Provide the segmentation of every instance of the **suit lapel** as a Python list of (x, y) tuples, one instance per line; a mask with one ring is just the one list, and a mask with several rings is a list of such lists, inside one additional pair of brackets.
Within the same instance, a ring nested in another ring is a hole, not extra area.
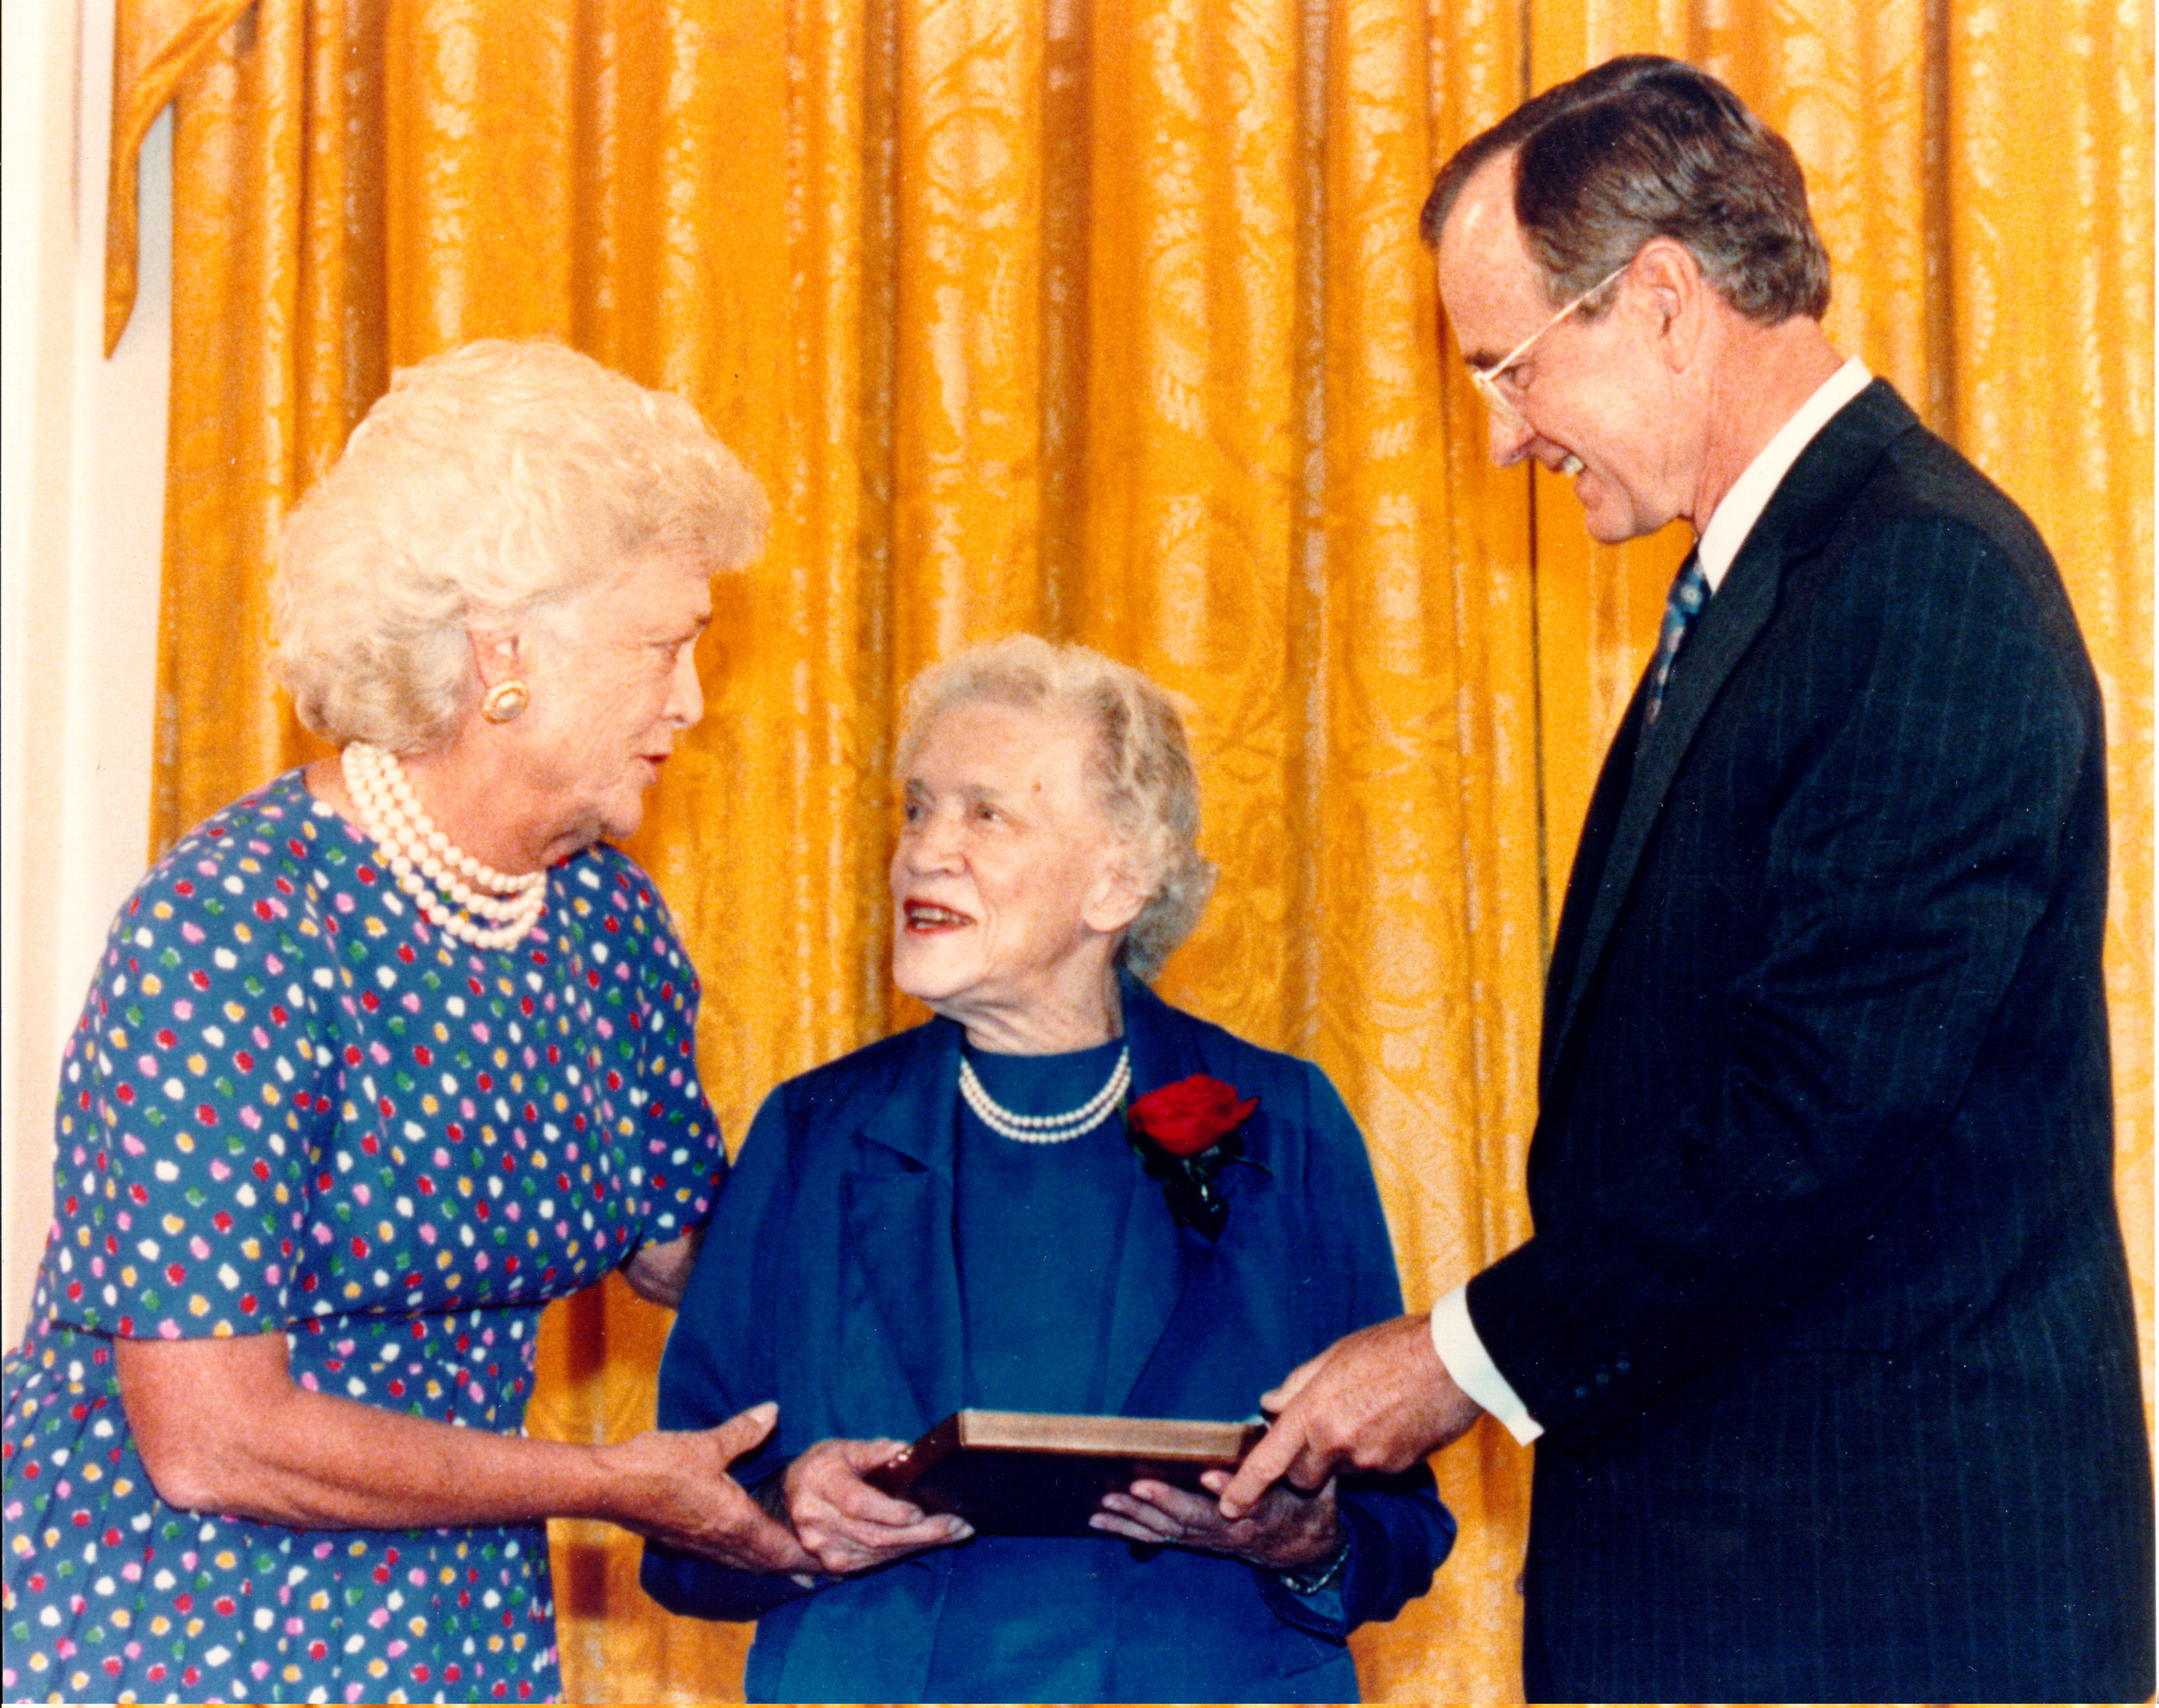
[(1641, 720), (1642, 690), (1630, 711), (1637, 736), (1631, 772), (1596, 883), (1559, 1018), (1558, 1037), (1564, 1041), (1606, 943), (1680, 765), (1718, 693), (1765, 625), (1775, 606), (1779, 568), (1771, 545), (1751, 541), (1733, 565), (1723, 586), (1699, 616), (1682, 650), (1655, 724)]
[(1570, 1011), (1576, 969), (1581, 965), (1585, 931), (1595, 892), (1593, 875), (1605, 870), (1629, 788), (1647, 698), (1647, 673), (1640, 680), (1607, 752), (1586, 815), (1548, 971), (1543, 1009), (1540, 1067), (1540, 1094), (1548, 1087), (1565, 1015)]
[[(846, 1236), (897, 1362), (912, 1386), (926, 1429), (966, 1403), (964, 1323), (954, 1237), (956, 1213), (953, 1173), (960, 1029), (942, 1020), (928, 1024), (857, 1138), (861, 1166), (845, 1180)], [(1104, 1410), (1120, 1412), (1156, 1351), (1187, 1288), (1191, 1259), (1188, 1243), (1166, 1210), (1160, 1188), (1133, 1157), (1123, 1239), (1113, 1260), (1117, 1269), (1105, 1357)], [(1121, 979), (1125, 1030), (1132, 1057), (1132, 1098), (1202, 1071), (1191, 1022), (1130, 977)], [(1123, 1136), (1111, 1128), (1095, 1136), (1122, 1147)]]
[[(1877, 380), (1828, 422), (1798, 459), (1745, 541), (1722, 585), (1697, 618), (1680, 656), (1656, 724), (1642, 723), (1645, 685), (1639, 686), (1600, 777), (1570, 883), (1547, 992), (1543, 1086), (1548, 1085), (1682, 762), (1723, 688), (1775, 614), (1785, 563), (1821, 543), (1891, 440), (1918, 424), (1916, 419), (1885, 383)], [(1631, 737), (1631, 764), (1623, 762)]]
[(858, 1138), (858, 1168), (844, 1178), (845, 1237), (893, 1350), (921, 1408), (920, 1428), (926, 1429), (964, 1404), (963, 1319), (954, 1243), (955, 1205), (953, 1165), (956, 1131), (959, 1028), (941, 1019), (920, 1028), (915, 1048), (900, 1066), (890, 1090), (863, 1124)]
[[(1120, 1414), (1159, 1344), (1187, 1288), (1190, 1262), (1187, 1242), (1164, 1205), (1160, 1184), (1148, 1177), (1134, 1157), (1131, 1168), (1133, 1188), (1127, 1205), (1105, 1353), (1103, 1408), (1111, 1414)], [(1125, 1033), (1131, 1052), (1131, 1098), (1202, 1071), (1189, 1022), (1130, 976), (1121, 976)]]

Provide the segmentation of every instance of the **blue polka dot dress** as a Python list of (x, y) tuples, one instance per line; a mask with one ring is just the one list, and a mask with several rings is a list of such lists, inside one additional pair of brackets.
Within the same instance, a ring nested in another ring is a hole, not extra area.
[(4, 1696), (11, 1699), (367, 1701), (548, 1699), (559, 1692), (544, 1528), (306, 1531), (174, 1509), (157, 1499), (130, 1439), (117, 1388), (111, 1338), (286, 1334), (294, 1379), (307, 1388), (452, 1424), (510, 1433), (520, 1429), (543, 1304), (597, 1281), (642, 1244), (674, 1239), (707, 1218), (725, 1159), (692, 1060), (698, 983), (649, 878), (620, 852), (598, 846), (554, 868), (539, 927), (513, 949), (480, 952), (434, 930), (390, 878), (363, 833), (309, 794), (294, 771), (199, 826), (154, 869), (120, 914), (60, 1071), (55, 1212), (24, 1344), (4, 1361)]

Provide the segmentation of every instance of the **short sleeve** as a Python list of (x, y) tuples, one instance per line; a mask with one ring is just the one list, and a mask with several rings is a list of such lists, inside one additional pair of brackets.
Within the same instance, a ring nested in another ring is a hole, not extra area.
[(317, 1183), (310, 1177), (312, 1135), (332, 1118), (335, 1066), (318, 1023), (315, 946), (322, 940), (282, 857), (277, 826), (234, 811), (194, 832), (146, 877), (117, 918), (61, 1066), (51, 1295), (55, 1316), (79, 1327), (124, 1338), (195, 1338), (278, 1331), (299, 1314), (289, 1293)]

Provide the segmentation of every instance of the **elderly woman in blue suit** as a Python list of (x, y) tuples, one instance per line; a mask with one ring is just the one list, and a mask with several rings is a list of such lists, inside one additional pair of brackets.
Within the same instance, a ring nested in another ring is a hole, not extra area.
[[(643, 1582), (666, 1607), (712, 1618), (758, 1620), (746, 1681), (750, 1700), (1356, 1700), (1347, 1633), (1424, 1592), (1454, 1533), (1426, 1471), (1276, 1490), (1244, 1519), (1226, 1523), (1211, 1498), (1146, 1480), (1105, 1498), (1093, 1537), (993, 1537), (877, 1490), (864, 1474), (960, 1408), (1239, 1420), (1278, 1375), (1345, 1333), (1401, 1309), (1390, 1244), (1359, 1133), (1325, 1075), (1163, 1003), (1145, 983), (1198, 920), (1213, 876), (1195, 850), (1197, 788), (1180, 718), (1140, 674), (1083, 649), (1020, 636), (960, 656), (916, 682), (901, 756), (905, 813), (891, 866), (895, 982), (938, 1017), (780, 1086), (755, 1119), (681, 1305), (661, 1371), (662, 1426), (699, 1428), (776, 1397), (777, 1432), (736, 1474), (788, 1523), (822, 1573), (757, 1575), (651, 1545)], [(1210, 1214), (1125, 1141), (1123, 1106), (1198, 1074), (1230, 1088), (1244, 1117)]]

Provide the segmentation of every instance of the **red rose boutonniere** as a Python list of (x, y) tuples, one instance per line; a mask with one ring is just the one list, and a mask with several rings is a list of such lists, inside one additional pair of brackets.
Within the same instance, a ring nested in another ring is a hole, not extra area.
[(1228, 1205), (1213, 1184), (1223, 1168), (1243, 1155), (1241, 1128), (1257, 1107), (1257, 1098), (1239, 1099), (1233, 1087), (1201, 1073), (1134, 1098), (1126, 1110), (1126, 1136), (1149, 1176), (1162, 1180), (1166, 1201), (1174, 1218), (1211, 1240), (1218, 1239), (1226, 1221)]

